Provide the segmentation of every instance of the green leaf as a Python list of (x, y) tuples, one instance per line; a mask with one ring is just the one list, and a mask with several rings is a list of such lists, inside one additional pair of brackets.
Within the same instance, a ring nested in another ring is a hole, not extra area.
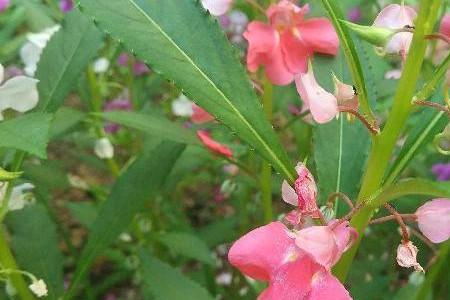
[(37, 111), (45, 111), (54, 112), (62, 105), (65, 98), (68, 94), (76, 85), (82, 72), (100, 48), (102, 44), (102, 36), (99, 31), (89, 19), (77, 10), (75, 10), (66, 16), (61, 28), (51, 39), (45, 48), (39, 62), (36, 75), (39, 80), (38, 87), (40, 99)]
[(96, 206), (96, 205), (91, 202), (72, 202), (67, 204), (67, 206), (71, 214), (80, 224), (84, 226), (88, 229), (91, 229), (94, 222), (98, 214), (98, 210)]
[(4, 121), (0, 123), (0, 147), (6, 147), (21, 150), (37, 156), (40, 158), (46, 158), (46, 149), (49, 139), (49, 131), (52, 115), (43, 113), (31, 113), (10, 120)]
[(64, 293), (63, 280), (63, 257), (59, 249), (59, 244), (56, 227), (53, 221), (49, 216), (46, 208), (39, 204), (28, 206), (21, 210), (12, 212), (7, 216), (7, 222), (12, 233), (11, 245), (20, 267), (25, 270), (44, 280), (47, 285), (49, 293), (47, 299), (57, 299)]
[(448, 122), (446, 114), (443, 112), (436, 113), (433, 109), (428, 109), (423, 112), (421, 118), (415, 122), (416, 126), (412, 129), (394, 163), (389, 171), (386, 181), (386, 184), (390, 184), (395, 181), (395, 180), (408, 165), (411, 160), (428, 144), (433, 141), (434, 136), (443, 130)]
[(162, 73), (177, 84), (187, 96), (204, 108), (259, 152), (267, 160), (272, 163), (274, 168), (290, 181), (294, 180), (295, 170), (272, 127), (265, 117), (260, 104), (242, 66), (216, 21), (205, 12), (198, 1), (160, 0), (100, 0), (96, 1), (80, 0), (82, 10), (93, 18), (101, 28), (110, 33), (113, 38), (121, 42), (139, 58), (152, 64), (153, 69)]
[(172, 232), (158, 236), (158, 240), (166, 246), (170, 250), (181, 255), (185, 256), (189, 258), (195, 259), (209, 265), (214, 266), (214, 261), (211, 255), (210, 251), (204, 241), (194, 235), (189, 233), (177, 232)]
[(195, 282), (183, 275), (180, 271), (161, 261), (151, 256), (145, 251), (141, 251), (140, 255), (142, 275), (144, 287), (149, 290), (156, 300), (213, 300), (214, 298), (209, 294), (207, 290)]
[(199, 142), (194, 133), (169, 120), (162, 117), (153, 115), (134, 112), (116, 111), (112, 112), (101, 113), (95, 114), (106, 120), (126, 126), (135, 129), (142, 131), (147, 134), (152, 135), (176, 142), (190, 144), (198, 145)]
[(358, 92), (358, 96), (362, 111), (367, 115), (372, 116), (368, 98), (368, 94), (363, 71), (357, 52), (355, 45), (348, 30), (340, 21), (341, 20), (345, 19), (341, 9), (339, 6), (338, 1), (332, 0), (322, 0), (322, 4), (330, 16), (337, 33), (349, 67), (352, 78)]
[(395, 184), (385, 188), (371, 205), (371, 206), (378, 207), (390, 201), (404, 196), (413, 195), (423, 195), (435, 197), (439, 197), (450, 198), (450, 182), (436, 182), (423, 179), (417, 179), (408, 179), (402, 180)]
[(351, 199), (355, 199), (359, 190), (360, 183), (363, 173), (366, 160), (370, 145), (370, 140), (366, 128), (357, 121), (353, 124), (345, 120), (346, 116), (342, 114), (339, 119), (324, 125), (318, 126), (313, 129), (314, 157), (316, 164), (318, 179), (318, 184), (320, 192), (322, 205), (330, 193), (337, 192), (342, 192), (348, 195)]
[(63, 134), (69, 130), (80, 122), (85, 119), (86, 115), (84, 113), (74, 109), (66, 107), (63, 107), (56, 111), (53, 119), (50, 130), (50, 138), (52, 139), (57, 137)]
[(73, 297), (78, 285), (85, 275), (96, 256), (118, 237), (125, 230), (131, 222), (135, 214), (143, 210), (146, 202), (161, 188), (177, 159), (184, 149), (184, 145), (177, 144), (170, 142), (164, 142), (148, 153), (144, 153), (137, 159), (130, 166), (118, 179), (112, 189), (109, 196), (99, 209), (97, 217), (94, 222), (86, 245), (83, 250), (77, 266), (73, 281), (68, 293), (67, 298)]

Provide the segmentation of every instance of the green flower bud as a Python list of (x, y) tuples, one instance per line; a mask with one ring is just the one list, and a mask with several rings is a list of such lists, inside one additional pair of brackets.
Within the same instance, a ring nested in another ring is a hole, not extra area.
[(394, 34), (398, 33), (400, 31), (396, 30), (382, 27), (370, 26), (366, 26), (360, 25), (344, 20), (339, 20), (342, 24), (355, 33), (362, 39), (378, 47), (384, 47)]

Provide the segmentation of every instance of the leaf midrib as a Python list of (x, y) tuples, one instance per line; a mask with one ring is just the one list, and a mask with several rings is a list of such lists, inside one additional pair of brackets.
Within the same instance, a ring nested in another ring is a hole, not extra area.
[(209, 78), (200, 68), (166, 33), (157, 23), (136, 4), (134, 0), (128, 0), (138, 11), (140, 13), (159, 31), (162, 32), (161, 33), (187, 60), (206, 80), (218, 93), (225, 101), (231, 108), (232, 110), (238, 117), (254, 135), (261, 144), (272, 157), (278, 164), (285, 174), (286, 177), (291, 180), (294, 180), (294, 178), (288, 170), (285, 165), (278, 160), (277, 157), (272, 150), (264, 141), (240, 112), (235, 107), (230, 100)]

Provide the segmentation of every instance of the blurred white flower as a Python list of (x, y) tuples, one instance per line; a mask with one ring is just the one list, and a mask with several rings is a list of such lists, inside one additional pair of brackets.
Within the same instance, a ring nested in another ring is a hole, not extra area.
[(215, 280), (217, 284), (223, 286), (227, 286), (231, 285), (232, 281), (232, 274), (228, 272), (223, 272), (216, 276)]
[(24, 70), (26, 74), (30, 76), (34, 76), (39, 61), (43, 50), (55, 32), (56, 33), (60, 28), (59, 24), (51, 27), (49, 27), (38, 33), (31, 33), (27, 34), (27, 41), (20, 50), (20, 56), (25, 66)]
[(7, 80), (2, 84), (4, 77), (4, 68), (0, 63), (0, 120), (3, 120), (2, 112), (7, 109), (12, 109), (19, 112), (24, 112), (28, 111), (32, 109), (37, 105), (39, 98), (37, 88), (37, 84), (38, 80), (29, 77), (23, 76), (17, 76)]
[(44, 281), (41, 279), (38, 280), (34, 279), (32, 283), (29, 286), (30, 290), (38, 297), (42, 297), (47, 296), (48, 292), (47, 287)]
[[(8, 204), (8, 209), (11, 211), (23, 209), (25, 206), (34, 202), (34, 198), (30, 192), (34, 187), (34, 185), (30, 183), (23, 183), (13, 188), (11, 194)], [(2, 200), (7, 190), (8, 183), (3, 183), (0, 188), (0, 197)]]
[(85, 181), (80, 177), (74, 174), (70, 174), (70, 173), (67, 175), (69, 183), (72, 187), (77, 188), (83, 190), (88, 190), (89, 188), (89, 186), (87, 182)]
[(98, 74), (104, 73), (108, 70), (110, 63), (108, 59), (104, 57), (101, 57), (94, 61), (93, 66), (93, 71)]
[(179, 97), (172, 102), (172, 111), (175, 116), (185, 117), (189, 117), (192, 116), (193, 112), (192, 104), (193, 102), (187, 98), (183, 93)]
[(202, 4), (204, 8), (208, 10), (211, 14), (215, 16), (219, 16), (225, 14), (230, 8), (232, 4), (233, 0), (202, 0)]
[(96, 141), (94, 149), (95, 154), (101, 159), (108, 159), (113, 158), (114, 154), (114, 150), (113, 146), (107, 136)]

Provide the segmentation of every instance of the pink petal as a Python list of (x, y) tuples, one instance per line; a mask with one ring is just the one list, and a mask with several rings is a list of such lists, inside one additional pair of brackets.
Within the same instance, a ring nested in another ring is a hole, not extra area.
[(200, 130), (196, 132), (198, 137), (205, 146), (214, 153), (220, 155), (227, 157), (232, 157), (233, 155), (232, 151), (226, 146), (219, 143), (213, 140), (210, 136), (208, 132), (203, 130)]
[(424, 235), (434, 243), (440, 243), (445, 241), (450, 238), (450, 199), (440, 198), (427, 202), (423, 205), (417, 209), (416, 214), (419, 228)]
[(293, 31), (288, 30), (281, 34), (281, 49), (285, 65), (290, 72), (295, 74), (298, 73), (304, 73), (307, 71), (308, 63), (308, 57), (312, 55), (312, 51), (307, 47), (309, 46), (300, 38), (300, 34), (294, 27)]
[(277, 47), (273, 52), (267, 60), (265, 64), (265, 71), (266, 75), (273, 84), (282, 86), (290, 84), (294, 79), (294, 74), (287, 68), (282, 51), (282, 47)]
[(206, 10), (207, 9), (212, 15), (219, 16), (225, 14), (230, 8), (233, 1), (234, 0), (202, 0), (202, 4)]
[(295, 168), (298, 175), (298, 177), (295, 182), (295, 189), (298, 199), (298, 205), (301, 212), (310, 215), (316, 214), (318, 209), (316, 200), (317, 194), (317, 187), (313, 176), (311, 173), (303, 163), (298, 163)]
[(312, 289), (309, 295), (305, 300), (347, 300), (352, 299), (348, 292), (342, 284), (333, 276), (328, 272), (318, 272), (313, 276), (312, 283)]
[(406, 243), (402, 243), (398, 246), (397, 251), (397, 262), (400, 266), (408, 268), (413, 267), (416, 271), (420, 271), (424, 272), (423, 268), (420, 265), (417, 261), (417, 258), (418, 248), (410, 241)]
[(440, 27), (439, 32), (447, 36), (448, 37), (450, 37), (450, 14), (446, 14), (442, 19), (440, 25)]
[(294, 188), (291, 187), (287, 181), (283, 181), (282, 186), (282, 198), (285, 202), (290, 204), (294, 206), (298, 206), (298, 197), (294, 189)]
[(340, 107), (347, 108), (357, 111), (359, 106), (358, 97), (356, 94), (353, 86), (346, 84), (340, 81), (337, 77), (333, 75), (333, 79), (335, 87), (335, 92), (334, 94), (338, 102), (338, 106)]
[(297, 89), (302, 99), (306, 106), (308, 106), (314, 119), (318, 123), (325, 123), (330, 121), (339, 113), (337, 104), (337, 100), (335, 96), (323, 89), (317, 82), (315, 78), (311, 67), (309, 67), (307, 73), (297, 75), (295, 79)]
[(338, 251), (335, 256), (333, 264), (337, 262), (345, 251), (346, 251), (354, 244), (358, 237), (358, 232), (354, 228), (350, 226), (349, 222), (347, 221), (340, 223), (336, 226), (335, 225), (337, 221), (333, 221), (328, 226), (333, 229), (334, 236), (338, 249)]
[(339, 40), (336, 32), (333, 26), (329, 20), (324, 18), (312, 18), (305, 21), (298, 25), (298, 29), (300, 33), (301, 38), (304, 42), (312, 51), (324, 54), (333, 55), (337, 55), (339, 48)]
[(196, 124), (201, 124), (213, 121), (215, 118), (206, 111), (199, 106), (193, 103), (192, 105), (192, 109), (193, 113), (191, 117), (191, 121)]
[(0, 0), (0, 12), (1, 12), (7, 9), (10, 3), (10, 0)]
[(273, 273), (282, 265), (291, 259), (296, 257), (296, 250), (293, 238), (289, 236), (289, 230), (280, 222), (273, 222), (269, 224), (255, 229), (245, 235), (235, 242), (229, 251), (228, 258), (229, 262), (247, 276), (258, 280), (269, 281)]
[(249, 44), (247, 55), (247, 66), (250, 72), (256, 72), (259, 66), (265, 63), (270, 55), (278, 45), (279, 41), (276, 31), (270, 26), (261, 22), (255, 21), (248, 24), (247, 28), (243, 35)]
[(335, 240), (333, 231), (327, 226), (313, 226), (301, 230), (296, 233), (296, 238), (295, 242), (298, 247), (313, 257), (315, 261), (326, 268), (326, 269), (330, 269), (335, 262), (337, 255), (339, 251), (337, 244)]
[(311, 282), (314, 274), (322, 270), (322, 267), (316, 263), (308, 256), (306, 254), (293, 262), (287, 263), (280, 267), (280, 268), (272, 278), (269, 286), (258, 298), (258, 300), (291, 300), (308, 299), (307, 297), (311, 290)]
[(277, 3), (270, 6), (267, 11), (266, 14), (269, 19), (272, 26), (279, 28), (286, 28), (291, 26), (302, 21), (305, 14), (309, 13), (309, 5), (307, 4), (302, 7), (296, 5), (290, 1), (286, 0), (282, 0)]

